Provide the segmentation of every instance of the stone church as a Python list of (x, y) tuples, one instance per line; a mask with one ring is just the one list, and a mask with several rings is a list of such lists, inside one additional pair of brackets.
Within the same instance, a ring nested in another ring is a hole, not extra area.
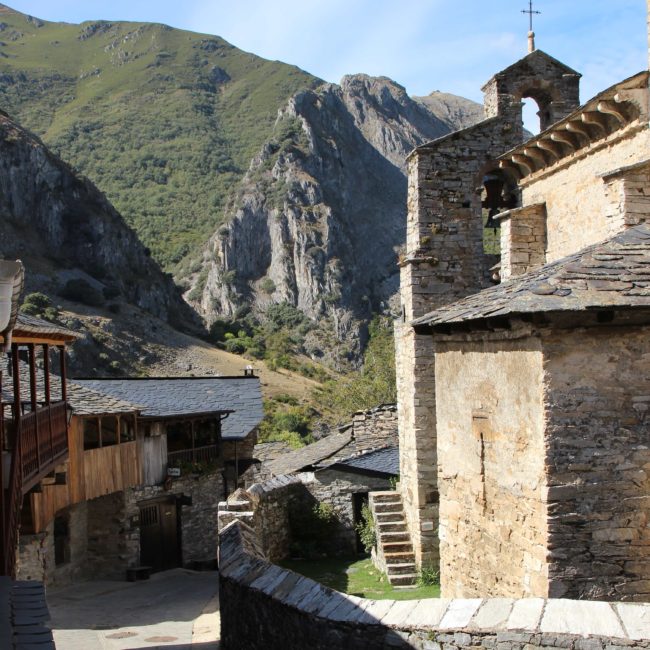
[[(485, 120), (420, 147), (410, 154), (406, 253), (400, 258), (402, 315), (396, 326), (400, 451), (400, 489), (417, 563), (439, 565), (443, 597), (539, 597), (650, 601), (650, 151), (648, 71), (639, 72), (579, 106), (579, 73), (536, 48), (530, 33), (528, 55), (496, 75), (484, 87)], [(539, 107), (540, 133), (524, 142), (522, 99), (531, 97)], [(500, 232), (500, 256), (489, 238)]]

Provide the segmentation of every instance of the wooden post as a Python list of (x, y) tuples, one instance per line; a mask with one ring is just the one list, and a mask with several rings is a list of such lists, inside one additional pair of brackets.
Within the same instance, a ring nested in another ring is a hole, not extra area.
[(39, 424), (39, 419), (34, 412), (37, 410), (36, 374), (35, 359), (35, 347), (33, 343), (28, 343), (28, 356), (30, 388), (30, 400), (32, 415), (34, 423), (37, 463), (39, 472), (42, 466), (41, 461), (41, 450), (40, 442), (41, 438)]
[(61, 345), (63, 346), (59, 346), (60, 356), (60, 364), (61, 386), (61, 400), (67, 403), (67, 385), (66, 369), (65, 350), (65, 346)]
[[(13, 417), (15, 425), (14, 433), (18, 432), (18, 424), (22, 415), (21, 406), (21, 391), (19, 365), (19, 346), (16, 344), (12, 344), (12, 366), (13, 380), (14, 402), (13, 411), (14, 409)], [(15, 446), (15, 439), (13, 443)]]
[(50, 369), (49, 350), (49, 344), (43, 344), (44, 360), (44, 383), (45, 401), (48, 411), (49, 442), (50, 446), (50, 455), (52, 459), (54, 455), (53, 432), (52, 414), (51, 403)]
[(37, 410), (37, 395), (35, 357), (35, 345), (32, 343), (28, 343), (28, 362), (29, 368), (30, 390), (30, 399), (31, 411), (33, 412)]

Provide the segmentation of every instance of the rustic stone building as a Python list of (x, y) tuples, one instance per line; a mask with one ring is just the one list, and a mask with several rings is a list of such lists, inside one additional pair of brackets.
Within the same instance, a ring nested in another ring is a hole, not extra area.
[[(404, 318), (396, 325), (402, 495), (418, 562), (439, 562), (444, 597), (488, 595), (648, 600), (650, 592), (650, 494), (648, 436), (644, 420), (648, 402), (650, 285), (645, 278), (650, 230), (644, 224), (650, 211), (648, 73), (635, 74), (578, 108), (578, 74), (541, 52), (535, 51), (495, 77), (485, 86), (486, 121), (415, 150), (410, 158), (407, 252), (402, 261), (401, 292)], [(494, 257), (485, 253), (483, 237), (486, 217), (501, 228), (500, 286), (489, 288)], [(521, 97), (531, 97), (539, 103), (541, 133), (522, 144)]]

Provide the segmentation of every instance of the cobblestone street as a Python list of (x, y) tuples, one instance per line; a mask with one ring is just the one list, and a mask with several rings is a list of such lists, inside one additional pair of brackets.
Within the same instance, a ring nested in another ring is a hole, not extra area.
[(214, 572), (197, 572), (181, 569), (154, 574), (150, 580), (138, 582), (92, 581), (48, 592), (47, 597), (57, 650), (132, 650), (141, 648), (183, 650), (217, 650), (219, 629), (218, 592), (218, 574)]

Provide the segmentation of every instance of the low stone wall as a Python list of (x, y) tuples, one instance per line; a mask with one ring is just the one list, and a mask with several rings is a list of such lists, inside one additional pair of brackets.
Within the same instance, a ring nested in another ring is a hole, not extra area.
[(220, 531), (220, 579), (221, 643), (224, 650), (292, 650), (345, 648), (349, 650), (372, 650), (381, 648), (427, 650), (493, 649), (502, 650), (532, 650), (536, 648), (579, 650), (622, 650), (626, 648), (650, 648), (650, 604), (612, 603), (585, 601), (530, 599), (431, 599), (410, 601), (370, 600), (342, 594), (292, 572), (275, 566), (266, 560), (256, 532), (242, 521), (233, 521)]
[(247, 490), (239, 490), (229, 497), (228, 501), (219, 504), (218, 523), (219, 531), (234, 520), (244, 521), (254, 529), (259, 537), (264, 555), (274, 561), (282, 559), (289, 555), (291, 541), (290, 512), (292, 507), (309, 506), (306, 498), (308, 494), (298, 476), (279, 476), (253, 486)]

